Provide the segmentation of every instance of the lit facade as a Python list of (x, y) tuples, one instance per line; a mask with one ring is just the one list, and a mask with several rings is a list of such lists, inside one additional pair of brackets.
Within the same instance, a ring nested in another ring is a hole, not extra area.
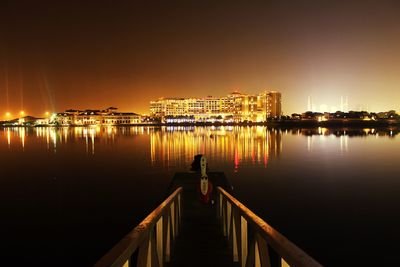
[(55, 114), (51, 117), (50, 122), (51, 124), (60, 125), (75, 125), (79, 126), (98, 125), (124, 125), (137, 124), (141, 123), (141, 117), (139, 114), (128, 112), (117, 112), (115, 108), (109, 108), (104, 110), (67, 110), (64, 112)]
[(282, 115), (281, 98), (281, 93), (276, 91), (271, 91), (267, 93), (267, 108), (266, 106), (267, 117), (279, 117)]
[(274, 91), (268, 91), (255, 95), (251, 95), (234, 92), (224, 97), (216, 98), (212, 97), (200, 98), (161, 98), (155, 101), (150, 102), (150, 115), (161, 119), (166, 122), (165, 118), (189, 116), (194, 117), (194, 121), (207, 122), (219, 121), (222, 120), (228, 122), (242, 122), (246, 121), (255, 122), (260, 122), (265, 121), (269, 118), (276, 118), (281, 116), (281, 93)]

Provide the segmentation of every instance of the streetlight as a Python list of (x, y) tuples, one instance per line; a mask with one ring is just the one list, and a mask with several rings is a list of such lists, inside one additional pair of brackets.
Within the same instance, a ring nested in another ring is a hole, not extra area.
[(25, 112), (24, 111), (20, 111), (20, 115), (23, 116), (24, 116)]
[(49, 112), (47, 110), (45, 113), (46, 118), (47, 117), (49, 116)]

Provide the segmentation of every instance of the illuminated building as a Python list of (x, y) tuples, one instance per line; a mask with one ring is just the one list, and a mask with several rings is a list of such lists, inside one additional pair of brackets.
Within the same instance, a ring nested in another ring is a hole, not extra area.
[(141, 123), (141, 116), (138, 114), (130, 112), (116, 112), (117, 108), (110, 107), (104, 110), (66, 110), (65, 112), (54, 114), (51, 118), (50, 123), (57, 125), (124, 125), (137, 124)]
[(281, 117), (281, 93), (275, 91), (271, 91), (255, 95), (249, 95), (238, 92), (234, 92), (224, 97), (217, 98), (213, 97), (199, 98), (161, 98), (155, 101), (150, 101), (150, 112), (151, 116), (160, 118), (164, 123), (167, 118), (176, 117), (183, 117), (188, 116), (193, 117), (195, 121), (204, 122), (212, 122), (221, 120), (227, 122), (241, 122), (245, 121), (254, 122), (260, 122), (265, 121), (269, 118)]

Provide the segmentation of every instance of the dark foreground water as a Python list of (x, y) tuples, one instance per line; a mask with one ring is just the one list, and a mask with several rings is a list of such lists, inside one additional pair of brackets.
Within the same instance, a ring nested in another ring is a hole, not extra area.
[(202, 153), (208, 157), (211, 170), (224, 171), (233, 185), (236, 197), (309, 254), (326, 266), (381, 266), (385, 264), (397, 265), (400, 235), (400, 138), (396, 129), (269, 129), (265, 127), (112, 127), (108, 128), (0, 128), (0, 154), (1, 266), (90, 266), (149, 213), (164, 198), (166, 188), (175, 171), (187, 170), (195, 154)]

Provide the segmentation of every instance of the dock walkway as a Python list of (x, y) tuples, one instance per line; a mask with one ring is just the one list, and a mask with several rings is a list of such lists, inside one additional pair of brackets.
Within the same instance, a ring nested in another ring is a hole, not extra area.
[(213, 188), (208, 203), (204, 205), (204, 198), (200, 191), (200, 173), (189, 172), (187, 173), (176, 173), (169, 187), (168, 194), (163, 202), (95, 264), (95, 267), (173, 267), (177, 266), (200, 267), (210, 266), (271, 267), (321, 267), (321, 265), (255, 214), (232, 195), (232, 188), (222, 172), (207, 172), (208, 178)]
[(200, 173), (176, 173), (172, 181), (169, 192), (173, 192), (178, 187), (183, 187), (183, 201), (182, 222), (181, 231), (175, 241), (174, 249), (172, 254), (171, 261), (168, 266), (177, 266), (181, 267), (190, 265), (195, 267), (214, 266), (235, 266), (232, 257), (232, 253), (230, 253), (229, 244), (226, 238), (223, 234), (217, 220), (216, 203), (216, 190), (218, 185), (230, 191), (231, 188), (223, 172), (208, 172), (209, 181), (213, 184), (212, 198), (210, 199), (215, 203), (204, 204), (200, 202), (197, 189), (200, 177)]

